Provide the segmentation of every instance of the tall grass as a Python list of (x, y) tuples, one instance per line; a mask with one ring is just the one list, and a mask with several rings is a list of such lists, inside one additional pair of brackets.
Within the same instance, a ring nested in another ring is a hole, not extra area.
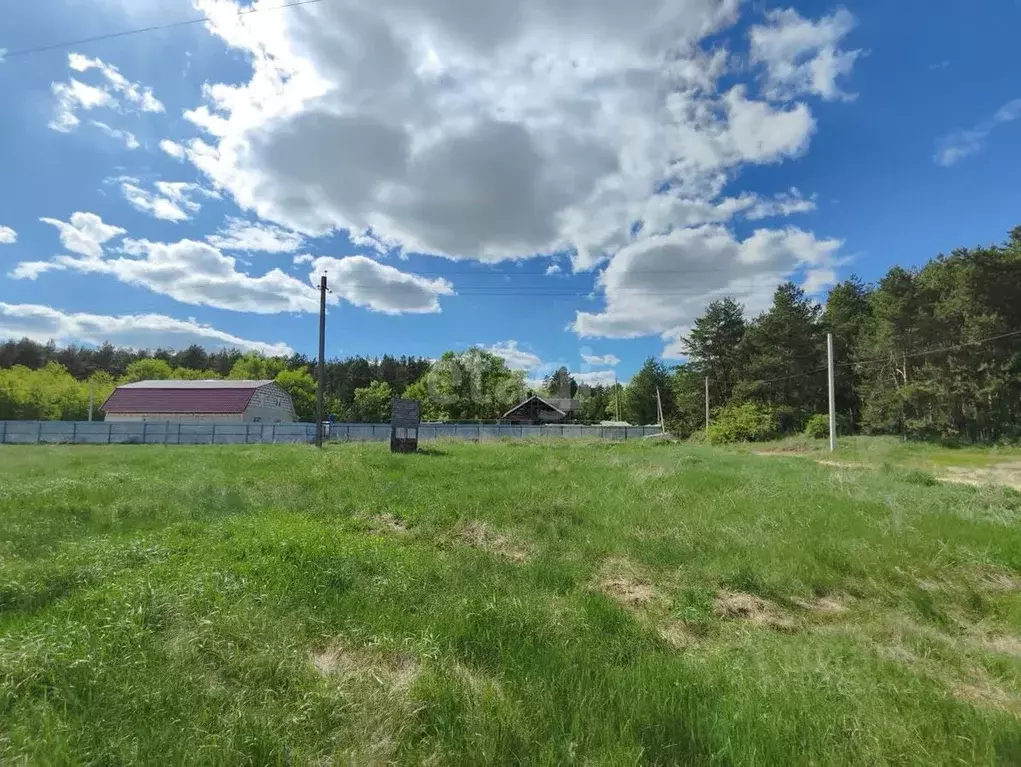
[(342, 445), (320, 453), (304, 447), (23, 447), (0, 450), (0, 762), (201, 764), (419, 763), (1018, 763), (1021, 759), (1021, 527), (1021, 495), (1005, 489), (932, 486), (903, 471), (859, 471), (682, 446), (639, 444), (443, 444), (427, 455), (391, 456), (382, 445)]

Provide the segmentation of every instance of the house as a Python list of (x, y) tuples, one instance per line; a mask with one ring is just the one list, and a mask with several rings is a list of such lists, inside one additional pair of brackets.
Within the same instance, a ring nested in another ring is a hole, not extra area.
[(572, 414), (579, 409), (577, 400), (566, 398), (542, 397), (533, 395), (503, 415), (502, 420), (518, 423), (538, 424), (563, 423), (572, 420)]
[(178, 421), (290, 423), (297, 419), (290, 394), (272, 380), (252, 381), (220, 380), (159, 380), (120, 385), (103, 405), (106, 421)]

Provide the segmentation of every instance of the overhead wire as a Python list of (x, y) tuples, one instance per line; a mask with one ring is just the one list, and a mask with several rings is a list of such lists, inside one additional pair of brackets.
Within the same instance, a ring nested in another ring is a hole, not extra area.
[[(120, 38), (157, 31), (184, 27), (214, 21), (209, 15), (197, 18), (177, 21), (103, 34), (95, 36), (20, 49), (6, 51), (0, 58), (0, 61), (26, 56), (32, 54), (70, 48), (102, 41)], [(250, 6), (239, 9), (235, 15), (240, 17), (263, 12), (281, 10), (323, 2), (325, 0), (292, 0), (281, 5), (265, 7), (256, 7)]]

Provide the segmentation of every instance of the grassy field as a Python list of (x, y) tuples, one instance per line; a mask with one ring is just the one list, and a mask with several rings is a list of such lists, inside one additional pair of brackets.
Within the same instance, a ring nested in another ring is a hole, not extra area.
[(343, 445), (319, 454), (306, 447), (9, 447), (0, 452), (0, 763), (405, 764), (559, 763), (876, 764), (1021, 764), (1021, 494), (1004, 487), (941, 485), (930, 472), (886, 458), (867, 470), (669, 444), (438, 444), (419, 456), (391, 456), (384, 445)]

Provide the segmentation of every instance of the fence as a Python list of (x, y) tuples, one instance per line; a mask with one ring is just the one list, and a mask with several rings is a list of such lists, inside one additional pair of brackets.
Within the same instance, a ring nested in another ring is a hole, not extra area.
[[(5, 421), (0, 421), (0, 444), (210, 444), (313, 443), (315, 439), (315, 424), (293, 423), (269, 424), (253, 423), (111, 422)], [(419, 440), (456, 439), (475, 441), (488, 441), (509, 438), (573, 438), (604, 439), (620, 441), (639, 439), (661, 433), (659, 427), (612, 427), (565, 425), (525, 426), (521, 425), (423, 424), (419, 431)], [(327, 440), (339, 442), (389, 442), (390, 424), (333, 424), (327, 426)]]

